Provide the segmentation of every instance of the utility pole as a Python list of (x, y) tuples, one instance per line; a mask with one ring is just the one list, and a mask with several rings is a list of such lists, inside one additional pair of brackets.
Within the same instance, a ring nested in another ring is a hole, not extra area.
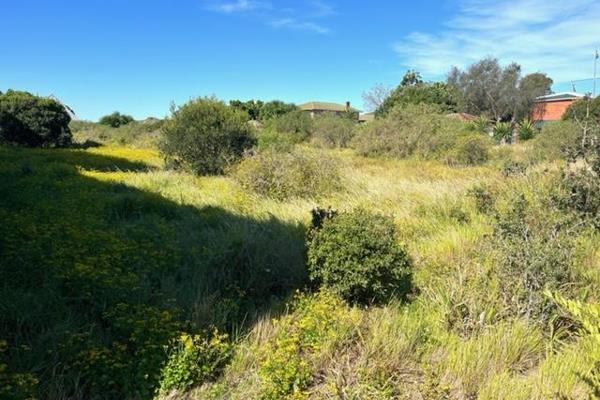
[(598, 48), (596, 48), (594, 64), (594, 68), (593, 87), (593, 97), (596, 97), (596, 87), (597, 71), (597, 67), (598, 59), (600, 58), (600, 54), (599, 53)]

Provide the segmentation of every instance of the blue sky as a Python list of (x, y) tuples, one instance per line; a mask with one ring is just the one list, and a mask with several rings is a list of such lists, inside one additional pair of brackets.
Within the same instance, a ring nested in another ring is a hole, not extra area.
[[(361, 93), (377, 83), (396, 85), (407, 68), (416, 68), (427, 80), (443, 79), (451, 65), (463, 67), (487, 55), (497, 56), (504, 63), (518, 61), (526, 72), (545, 71), (554, 79), (556, 90), (570, 90), (570, 81), (592, 77), (594, 50), (600, 43), (600, 1), (509, 0), (488, 1), (472, 0), (416, 1), (266, 0), (23, 0), (4, 2), (0, 16), (0, 91), (10, 88), (26, 90), (43, 95), (54, 94), (72, 107), (81, 118), (92, 119), (116, 110), (142, 118), (149, 116), (165, 117), (172, 102), (180, 104), (192, 97), (214, 95), (222, 99), (279, 99), (299, 103), (309, 100), (342, 102), (349, 100), (358, 107), (362, 106)], [(576, 84), (578, 91), (591, 90), (589, 81)]]

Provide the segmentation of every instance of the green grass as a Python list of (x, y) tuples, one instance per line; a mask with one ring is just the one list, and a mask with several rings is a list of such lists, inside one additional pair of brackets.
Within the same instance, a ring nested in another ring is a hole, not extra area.
[[(323, 197), (276, 201), (244, 190), (230, 177), (200, 177), (164, 169), (157, 151), (141, 147), (106, 146), (79, 150), (40, 150), (0, 147), (0, 343), (7, 341), (6, 352), (0, 344), (0, 364), (9, 365), (0, 378), (14, 383), (26, 374), (40, 382), (30, 385), (39, 398), (152, 398), (167, 354), (163, 347), (183, 332), (195, 333), (215, 325), (233, 335), (235, 354), (221, 377), (191, 390), (189, 398), (265, 399), (265, 384), (282, 375), (291, 380), (285, 361), (290, 357), (301, 372), (301, 389), (280, 398), (345, 398), (349, 399), (472, 398), (586, 398), (588, 391), (577, 375), (589, 371), (593, 357), (591, 344), (570, 334), (553, 335), (551, 326), (508, 316), (494, 275), (495, 257), (488, 240), (493, 228), (493, 216), (479, 213), (466, 191), (482, 182), (491, 187), (499, 208), (506, 207), (515, 192), (523, 191), (534, 199), (550, 187), (557, 164), (546, 164), (522, 176), (502, 177), (498, 159), (523, 156), (527, 148), (495, 149), (492, 163), (477, 167), (453, 168), (436, 161), (371, 159), (358, 156), (351, 150), (327, 150), (339, 162), (345, 188)], [(282, 305), (296, 289), (305, 288), (305, 231), (310, 219), (310, 210), (317, 205), (346, 210), (363, 207), (392, 216), (415, 265), (412, 301), (365, 309), (337, 305), (334, 299), (308, 296), (301, 305), (286, 311)], [(582, 232), (577, 241), (578, 292), (589, 301), (599, 301), (600, 257), (597, 232)], [(299, 342), (288, 343), (283, 332), (299, 333)], [(169, 398), (184, 397), (175, 391)]]

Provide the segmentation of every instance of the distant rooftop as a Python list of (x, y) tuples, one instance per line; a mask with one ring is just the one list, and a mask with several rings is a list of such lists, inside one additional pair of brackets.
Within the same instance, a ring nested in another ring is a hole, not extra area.
[(586, 95), (582, 93), (570, 92), (561, 92), (543, 96), (537, 97), (536, 101), (541, 102), (557, 101), (566, 100), (574, 100), (586, 97)]
[(367, 112), (369, 113), (364, 113), (360, 114), (359, 119), (360, 122), (370, 122), (374, 120), (375, 118), (375, 112)]
[[(299, 108), (305, 111), (320, 111), (339, 112), (343, 112), (347, 111), (345, 104), (341, 104), (325, 102), (314, 101), (310, 101), (303, 104), (299, 105)], [(350, 107), (350, 111), (356, 112), (360, 110)]]

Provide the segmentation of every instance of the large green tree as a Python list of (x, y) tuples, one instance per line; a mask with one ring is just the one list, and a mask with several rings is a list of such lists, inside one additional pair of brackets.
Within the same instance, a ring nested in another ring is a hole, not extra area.
[(419, 73), (410, 69), (404, 76), (399, 86), (387, 97), (376, 111), (376, 116), (382, 116), (387, 114), (390, 110), (399, 105), (406, 105), (411, 104), (415, 105), (422, 104), (430, 104), (439, 106), (442, 110), (451, 112), (456, 110), (457, 102), (457, 93), (452, 85), (442, 82), (423, 82)]
[(486, 115), (498, 121), (503, 120), (519, 120), (527, 116), (533, 103), (538, 96), (549, 94), (552, 80), (543, 73), (535, 73), (523, 77), (520, 64), (513, 63), (502, 68), (497, 59), (489, 57), (471, 65), (464, 71), (454, 67), (450, 70), (447, 82), (460, 93), (460, 98), (459, 110), (479, 115)]
[(72, 137), (69, 127), (70, 117), (63, 105), (52, 99), (35, 96), (27, 92), (9, 90), (4, 94), (0, 94), (0, 141), (34, 147), (47, 146), (65, 146), (71, 143)]

